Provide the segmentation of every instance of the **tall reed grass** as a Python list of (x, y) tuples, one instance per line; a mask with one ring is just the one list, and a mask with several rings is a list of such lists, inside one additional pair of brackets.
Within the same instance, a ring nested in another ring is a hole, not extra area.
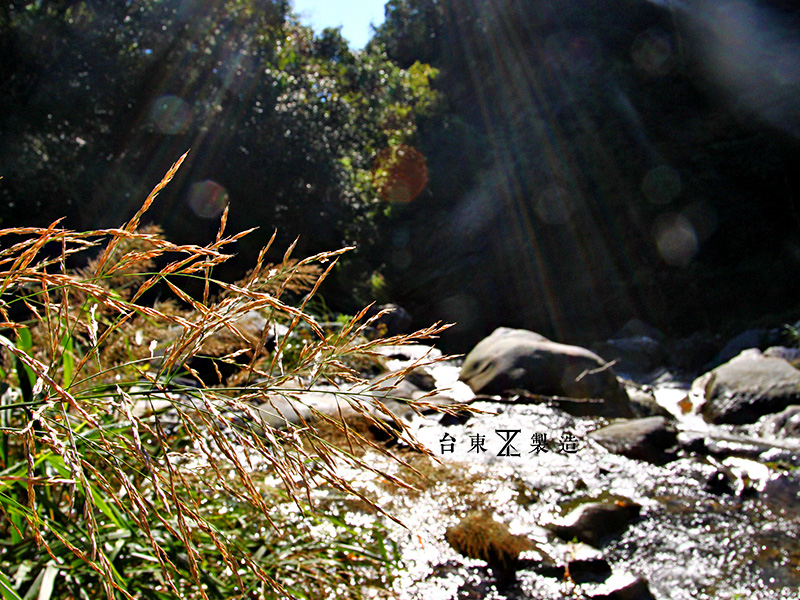
[[(347, 414), (356, 414), (385, 428), (374, 412), (383, 410), (377, 391), (387, 383), (362, 381), (357, 365), (375, 354), (380, 344), (402, 344), (432, 338), (444, 328), (437, 325), (410, 335), (374, 340), (363, 336), (372, 323), (361, 313), (329, 333), (308, 312), (309, 303), (346, 248), (295, 261), (290, 247), (279, 264), (269, 264), (266, 259), (274, 234), (245, 280), (232, 284), (213, 278), (214, 269), (232, 257), (227, 248), (250, 231), (226, 235), (227, 208), (214, 241), (206, 246), (174, 244), (164, 239), (157, 227), (141, 227), (141, 218), (180, 166), (183, 156), (150, 194), (139, 211), (121, 228), (79, 232), (61, 228), (59, 220), (47, 227), (0, 230), (0, 348), (3, 379), (0, 424), (0, 599), (190, 598), (360, 598), (362, 584), (385, 585), (394, 553), (380, 526), (355, 527), (313, 504), (311, 491), (322, 486), (358, 495), (358, 491), (338, 474), (342, 460), (368, 469), (353, 447), (366, 444), (390, 452), (348, 426)], [(259, 408), (282, 400), (303, 406), (309, 389), (323, 382), (339, 390), (340, 414), (312, 414), (343, 433), (348, 443), (335, 445), (317, 431), (311, 418), (269, 420)], [(255, 315), (264, 323), (259, 333), (242, 326)], [(161, 299), (154, 303), (143, 300), (158, 288)], [(203, 289), (193, 298), (185, 289)], [(380, 511), (368, 497), (360, 499)]]

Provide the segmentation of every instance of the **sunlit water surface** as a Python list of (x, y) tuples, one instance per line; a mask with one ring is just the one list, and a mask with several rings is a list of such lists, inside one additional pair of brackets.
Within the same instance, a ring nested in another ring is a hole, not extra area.
[[(797, 455), (777, 450), (783, 468), (767, 466), (747, 458), (723, 458), (685, 452), (662, 467), (612, 454), (584, 436), (604, 423), (596, 418), (574, 417), (549, 406), (475, 401), (473, 407), (488, 413), (471, 417), (465, 423), (442, 426), (439, 415), (415, 418), (409, 429), (442, 463), (425, 470), (426, 479), (413, 481), (422, 491), (410, 492), (388, 488), (375, 476), (354, 470), (342, 473), (404, 523), (405, 527), (386, 521), (399, 548), (401, 565), (390, 595), (400, 599), (451, 600), (470, 598), (502, 599), (590, 597), (607, 593), (638, 577), (646, 580), (655, 598), (681, 600), (745, 598), (794, 599), (800, 584), (800, 512)], [(463, 558), (445, 542), (445, 530), (473, 510), (489, 510), (515, 534), (526, 535), (559, 566), (576, 557), (602, 556), (611, 564), (613, 576), (605, 582), (580, 584), (533, 568), (518, 570), (516, 583), (500, 587), (483, 561)], [(582, 544), (561, 542), (543, 527), (584, 499), (619, 499), (633, 500), (642, 506), (641, 516), (621, 535), (598, 551)], [(686, 386), (669, 380), (656, 389), (657, 400), (674, 414), (682, 414), (678, 404), (686, 395)], [(532, 451), (534, 434), (545, 435), (552, 443), (567, 433), (579, 442), (572, 452)], [(454, 395), (464, 399), (470, 394), (457, 384), (458, 364), (442, 363), (431, 368), (441, 387), (455, 385)], [(407, 474), (394, 460), (372, 451), (365, 458), (371, 465), (397, 475)], [(506, 453), (520, 456), (498, 456), (505, 442), (498, 431), (521, 430)], [(709, 430), (700, 419), (688, 415), (678, 425), (694, 431)], [(715, 493), (710, 483), (722, 473), (730, 478), (730, 490)], [(470, 441), (484, 435), (486, 452), (476, 451)]]

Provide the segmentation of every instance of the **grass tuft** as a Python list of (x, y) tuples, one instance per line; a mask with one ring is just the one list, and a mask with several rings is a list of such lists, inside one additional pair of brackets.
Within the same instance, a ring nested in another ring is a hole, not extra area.
[[(314, 507), (311, 492), (325, 486), (357, 496), (375, 511), (382, 511), (338, 474), (343, 463), (373, 470), (352, 448), (365, 445), (390, 453), (347, 424), (352, 415), (382, 428), (386, 382), (369, 383), (360, 376), (359, 365), (377, 357), (380, 344), (398, 345), (434, 338), (445, 328), (439, 324), (414, 333), (377, 341), (365, 335), (379, 315), (366, 320), (366, 310), (329, 332), (308, 311), (309, 304), (345, 249), (293, 260), (290, 247), (279, 264), (268, 263), (266, 247), (245, 279), (234, 284), (214, 279), (213, 270), (232, 256), (225, 249), (248, 232), (226, 236), (227, 209), (215, 240), (206, 246), (173, 244), (155, 226), (139, 227), (143, 215), (181, 164), (180, 158), (130, 221), (120, 228), (78, 232), (62, 228), (58, 221), (45, 228), (14, 228), (0, 231), (0, 463), (0, 598), (359, 598), (364, 585), (385, 585), (395, 552), (379, 526), (351, 527), (337, 514)], [(339, 402), (337, 413), (318, 411), (310, 401), (313, 387), (325, 383)], [(282, 403), (311, 410), (302, 418), (266, 418), (263, 408)], [(317, 432), (315, 422), (336, 428), (347, 444), (336, 444)], [(163, 300), (151, 306), (141, 300), (157, 287)], [(195, 299), (185, 289), (196, 289), (200, 279), (203, 295)], [(402, 435), (402, 419), (393, 422)], [(67, 267), (82, 261), (86, 268)]]

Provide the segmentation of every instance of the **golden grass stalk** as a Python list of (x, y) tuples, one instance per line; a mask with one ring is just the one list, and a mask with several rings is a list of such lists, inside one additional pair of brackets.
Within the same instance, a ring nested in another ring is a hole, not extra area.
[[(48, 227), (0, 230), (0, 241), (10, 241), (0, 252), (0, 343), (2, 368), (7, 384), (0, 406), (0, 509), (5, 517), (0, 537), (9, 536), (17, 552), (27, 543), (44, 551), (39, 557), (64, 562), (66, 552), (88, 567), (83, 586), (109, 597), (135, 598), (137, 567), (120, 564), (119, 535), (142, 541), (137, 555), (159, 567), (148, 581), (172, 597), (209, 598), (221, 591), (224, 579), (241, 592), (254, 582), (278, 595), (285, 585), (277, 576), (284, 568), (296, 573), (319, 573), (300, 560), (273, 564), (217, 526), (219, 514), (208, 511), (205, 501), (216, 496), (280, 530), (283, 522), (276, 518), (270, 476), (279, 479), (289, 499), (305, 511), (313, 489), (327, 484), (353, 495), (383, 512), (338, 473), (342, 462), (379, 472), (358, 457), (355, 447), (364, 445), (392, 456), (390, 451), (347, 425), (352, 412), (382, 428), (387, 426), (370, 412), (386, 410), (376, 393), (386, 381), (368, 387), (351, 364), (375, 353), (381, 343), (397, 345), (435, 338), (446, 326), (435, 325), (413, 334), (369, 341), (363, 334), (379, 315), (365, 322), (366, 308), (336, 333), (326, 333), (306, 309), (346, 248), (299, 260), (292, 259), (293, 243), (277, 265), (265, 260), (274, 234), (246, 278), (235, 284), (213, 279), (213, 268), (231, 258), (224, 248), (250, 231), (226, 237), (227, 208), (214, 242), (206, 246), (172, 244), (154, 228), (138, 230), (141, 218), (184, 160), (184, 154), (155, 187), (137, 213), (122, 228), (77, 232), (60, 228), (58, 220)], [(317, 432), (314, 420), (269, 424), (254, 406), (283, 397), (301, 405), (310, 387), (321, 380), (340, 386), (338, 416), (311, 410), (317, 422), (330, 424), (346, 436), (346, 449), (335, 445)], [(141, 303), (143, 295), (156, 286), (174, 299), (152, 306)], [(257, 314), (268, 324), (256, 334), (245, 332), (239, 320)], [(67, 257), (96, 253), (85, 270), (66, 269)], [(185, 282), (202, 278), (204, 292), (198, 300), (184, 290)], [(307, 339), (293, 360), (289, 354), (302, 326)], [(212, 363), (216, 381), (210, 382), (197, 365), (204, 360)], [(276, 324), (287, 328), (271, 350), (269, 339)], [(296, 309), (285, 299), (290, 293), (303, 294)], [(224, 344), (222, 353), (212, 354), (208, 349), (212, 342)], [(348, 391), (354, 382), (362, 384), (358, 393)], [(167, 402), (166, 414), (154, 408)], [(385, 472), (384, 478), (407, 485)], [(404, 422), (394, 419), (401, 434)]]

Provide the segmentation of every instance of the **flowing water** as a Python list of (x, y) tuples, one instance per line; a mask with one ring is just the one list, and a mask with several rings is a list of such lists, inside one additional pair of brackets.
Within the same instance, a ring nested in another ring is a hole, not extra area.
[[(375, 597), (435, 600), (478, 599), (543, 599), (600, 597), (639, 578), (647, 581), (651, 593), (658, 599), (795, 599), (800, 588), (800, 463), (797, 452), (778, 449), (761, 455), (745, 443), (713, 442), (713, 451), (691, 452), (696, 445), (685, 446), (676, 459), (660, 466), (610, 453), (585, 435), (606, 422), (595, 417), (574, 417), (550, 406), (480, 401), (471, 405), (484, 413), (461, 421), (439, 415), (415, 416), (408, 429), (433, 452), (437, 461), (404, 447), (402, 440), (391, 450), (421, 472), (421, 477), (378, 452), (370, 451), (366, 458), (371, 465), (410, 480), (418, 490), (402, 490), (369, 473), (354, 470), (342, 473), (404, 523), (405, 527), (386, 521), (400, 554), (399, 570), (390, 592), (374, 590)], [(445, 531), (473, 511), (485, 511), (531, 542), (513, 582), (499, 582), (484, 561), (462, 557), (445, 540)], [(641, 514), (618, 536), (598, 550), (576, 541), (560, 541), (546, 527), (572, 508), (590, 500), (639, 503)], [(710, 428), (693, 416), (682, 417), (679, 402), (686, 397), (686, 386), (667, 380), (656, 385), (656, 398), (664, 406), (679, 417), (677, 426), (696, 431), (688, 437), (738, 438), (742, 432)], [(451, 361), (429, 367), (441, 387), (451, 387), (457, 400), (469, 399), (471, 392), (456, 381), (459, 366)], [(563, 566), (602, 558), (610, 565), (612, 576), (590, 576), (583, 579), (567, 574)]]

